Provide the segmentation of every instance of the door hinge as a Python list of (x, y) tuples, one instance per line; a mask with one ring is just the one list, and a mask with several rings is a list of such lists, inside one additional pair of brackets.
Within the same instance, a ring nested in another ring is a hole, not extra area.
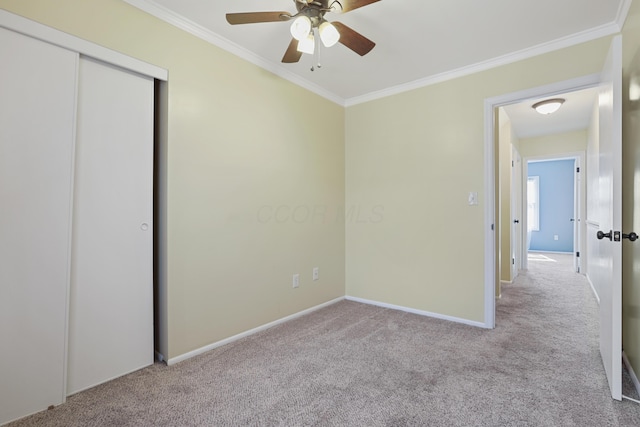
[(494, 231), (494, 224), (491, 224), (491, 230)]
[(514, 167), (514, 162), (512, 159), (512, 167)]
[(581, 172), (580, 171), (580, 167), (577, 167), (576, 170), (577, 173)]
[(515, 265), (515, 258), (512, 258), (512, 265)]
[(580, 255), (580, 252), (578, 252), (580, 251), (576, 252), (576, 257), (578, 257), (579, 259)]

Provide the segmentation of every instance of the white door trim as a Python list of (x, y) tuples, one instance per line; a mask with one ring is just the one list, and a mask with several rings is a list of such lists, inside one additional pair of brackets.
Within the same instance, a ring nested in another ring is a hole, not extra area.
[(496, 273), (496, 234), (494, 228), (496, 227), (495, 206), (496, 195), (495, 190), (495, 139), (496, 135), (495, 124), (497, 108), (503, 106), (533, 98), (556, 95), (562, 93), (598, 86), (600, 82), (600, 73), (594, 74), (554, 83), (485, 99), (484, 104), (484, 188), (486, 196), (484, 229), (485, 241), (484, 246), (485, 250), (484, 275), (485, 284), (484, 295), (484, 328), (495, 328), (495, 295)]
[(169, 72), (165, 69), (93, 43), (36, 22), (4, 10), (0, 10), (0, 27), (2, 27), (34, 38), (102, 61), (163, 81), (167, 81)]
[(515, 261), (512, 263), (513, 281), (518, 275), (520, 270), (524, 269), (524, 263), (525, 253), (523, 250), (526, 246), (526, 242), (522, 242), (526, 237), (524, 220), (526, 209), (523, 209), (524, 189), (526, 186), (523, 171), (523, 165), (524, 159), (514, 145), (512, 147), (512, 185), (510, 190), (511, 216), (511, 221), (518, 220), (517, 224), (513, 222), (510, 224), (512, 228), (511, 239), (511, 252)]

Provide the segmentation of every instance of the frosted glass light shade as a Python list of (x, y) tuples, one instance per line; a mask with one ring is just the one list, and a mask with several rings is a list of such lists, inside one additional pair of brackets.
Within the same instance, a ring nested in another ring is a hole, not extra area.
[(539, 113), (545, 115), (551, 114), (557, 111), (565, 101), (564, 99), (560, 98), (554, 98), (556, 99), (551, 99), (538, 102), (531, 106)]
[(304, 37), (303, 39), (298, 41), (298, 43), (297, 50), (303, 53), (312, 54), (314, 53), (315, 42), (314, 41), (314, 37), (310, 32), (305, 39)]
[(334, 45), (338, 42), (340, 38), (340, 34), (337, 29), (333, 25), (326, 21), (319, 25), (320, 38), (323, 43), (325, 47), (330, 47)]
[(311, 28), (312, 24), (310, 18), (304, 15), (303, 15), (296, 18), (291, 25), (290, 30), (291, 34), (295, 39), (300, 41), (309, 35)]

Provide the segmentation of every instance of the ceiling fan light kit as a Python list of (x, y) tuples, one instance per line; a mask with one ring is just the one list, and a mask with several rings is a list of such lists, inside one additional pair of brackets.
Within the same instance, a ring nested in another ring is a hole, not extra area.
[(320, 24), (319, 28), (319, 32), (320, 36), (322, 42), (325, 47), (331, 47), (335, 45), (339, 41), (340, 37), (340, 33), (338, 31), (333, 25), (326, 21), (325, 21)]
[(291, 34), (295, 39), (299, 41), (304, 39), (310, 34), (312, 27), (312, 23), (310, 19), (306, 15), (301, 15), (294, 19), (290, 29)]
[(308, 33), (307, 36), (299, 40), (298, 43), (297, 50), (300, 52), (309, 54), (313, 54), (315, 49), (315, 41), (313, 35), (310, 33)]
[(290, 27), (290, 32), (293, 37), (282, 59), (283, 63), (297, 63), (303, 53), (313, 54), (316, 46), (315, 36), (318, 36), (323, 45), (328, 48), (333, 46), (339, 42), (348, 48), (362, 56), (371, 51), (376, 44), (354, 30), (339, 22), (330, 23), (324, 17), (327, 12), (344, 13), (379, 1), (381, 0), (293, 0), (296, 6), (297, 13), (293, 14), (286, 12), (264, 12), (230, 13), (226, 14), (227, 21), (232, 25), (267, 22), (293, 21)]
[(533, 104), (532, 107), (534, 109), (539, 113), (545, 115), (551, 114), (557, 111), (562, 105), (566, 100), (562, 98), (554, 98), (551, 99), (540, 101)]

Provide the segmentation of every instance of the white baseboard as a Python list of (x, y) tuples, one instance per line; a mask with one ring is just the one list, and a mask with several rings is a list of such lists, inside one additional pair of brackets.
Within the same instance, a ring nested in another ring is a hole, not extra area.
[(625, 352), (623, 350), (622, 355), (624, 364), (632, 380), (638, 394), (640, 397), (640, 382), (634, 371), (634, 370)]
[(345, 299), (351, 301), (397, 310), (420, 315), (454, 322), (482, 328), (488, 328), (484, 323), (456, 317), (410, 308), (371, 300), (364, 299), (356, 297), (346, 296)]
[(286, 322), (300, 317), (320, 309), (336, 303), (345, 299), (343, 296), (335, 299), (288, 316), (266, 324), (216, 342), (183, 354), (166, 360), (168, 365), (170, 366), (219, 347), (230, 343)]
[(586, 277), (589, 284), (598, 304), (600, 304), (600, 299), (598, 293), (597, 293), (593, 284), (588, 274), (585, 274), (585, 278)]

